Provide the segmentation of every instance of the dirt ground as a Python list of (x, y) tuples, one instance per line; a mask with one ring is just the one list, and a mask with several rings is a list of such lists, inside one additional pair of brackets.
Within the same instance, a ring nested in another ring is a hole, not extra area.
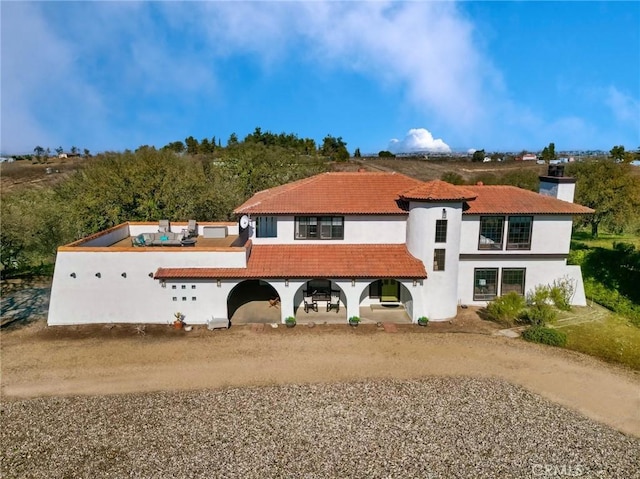
[(294, 328), (274, 328), (267, 324), (235, 326), (228, 330), (209, 331), (203, 326), (187, 332), (160, 325), (147, 325), (143, 330), (133, 325), (103, 325), (60, 327), (47, 327), (43, 320), (4, 329), (0, 332), (2, 369), (1, 391), (3, 400), (55, 395), (99, 395), (170, 390), (215, 389), (220, 388), (295, 383), (320, 383), (373, 378), (417, 378), (429, 376), (462, 376), (502, 378), (628, 434), (640, 436), (640, 374), (619, 367), (608, 365), (588, 356), (495, 335), (497, 327), (469, 314), (451, 322), (433, 323), (425, 328), (413, 325), (395, 325), (397, 332), (389, 333), (374, 324), (363, 324), (355, 328), (344, 325), (321, 324), (314, 327), (299, 325)]

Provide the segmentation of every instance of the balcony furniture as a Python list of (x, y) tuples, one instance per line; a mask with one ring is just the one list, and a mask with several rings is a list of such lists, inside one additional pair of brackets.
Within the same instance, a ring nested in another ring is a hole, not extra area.
[(217, 226), (203, 226), (203, 238), (227, 238), (227, 227), (223, 225)]
[(304, 307), (305, 313), (308, 313), (310, 308), (311, 309), (316, 312), (318, 312), (318, 305), (316, 300), (311, 296), (306, 296), (302, 299), (304, 299)]
[(195, 246), (197, 240), (194, 238), (185, 238), (181, 240), (181, 245), (184, 246)]
[(170, 225), (169, 220), (163, 219), (164, 220), (160, 220), (159, 223), (158, 232), (164, 233), (165, 232), (170, 232)]
[(340, 297), (338, 293), (338, 295), (332, 294), (330, 299), (327, 303), (327, 312), (329, 312), (333, 309), (335, 309), (337, 314), (338, 311), (339, 313), (340, 303)]
[(196, 220), (188, 220), (188, 224), (185, 237), (188, 238), (196, 237), (198, 235), (197, 226)]
[(138, 235), (134, 238), (132, 238), (132, 244), (135, 246), (182, 246), (183, 237), (181, 233), (163, 232), (159, 232), (157, 233), (143, 233)]

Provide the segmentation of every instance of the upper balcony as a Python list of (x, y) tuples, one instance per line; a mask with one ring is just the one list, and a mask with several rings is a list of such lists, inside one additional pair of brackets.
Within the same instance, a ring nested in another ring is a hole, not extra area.
[(234, 252), (249, 246), (248, 235), (246, 230), (240, 235), (238, 223), (224, 222), (206, 222), (196, 223), (196, 229), (194, 233), (189, 234), (187, 222), (170, 223), (169, 228), (162, 232), (159, 222), (127, 222), (94, 234), (58, 248), (59, 251), (97, 251), (148, 252), (195, 251), (223, 251)]

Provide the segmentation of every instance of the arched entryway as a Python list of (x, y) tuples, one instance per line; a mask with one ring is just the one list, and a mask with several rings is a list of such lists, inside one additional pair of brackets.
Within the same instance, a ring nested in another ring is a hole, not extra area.
[(413, 307), (413, 298), (409, 289), (399, 280), (387, 278), (382, 278), (371, 282), (363, 288), (360, 297), (360, 309), (361, 317), (375, 321), (404, 323), (411, 322)]
[(280, 322), (280, 312), (279, 303), (275, 303), (279, 296), (275, 288), (267, 282), (262, 280), (245, 280), (234, 287), (230, 292), (227, 299), (227, 304), (228, 318), (232, 324), (261, 323), (276, 323)]
[(323, 278), (314, 278), (306, 281), (299, 287), (294, 296), (294, 313), (297, 321), (302, 324), (311, 322), (318, 323), (344, 323), (347, 319), (347, 298), (342, 288), (335, 282), (329, 279)]

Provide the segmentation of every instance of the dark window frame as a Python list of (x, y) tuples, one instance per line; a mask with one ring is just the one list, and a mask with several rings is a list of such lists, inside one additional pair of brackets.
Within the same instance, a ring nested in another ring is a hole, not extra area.
[[(498, 268), (474, 268), (473, 283), (473, 301), (490, 301), (494, 299), (498, 296), (498, 275), (499, 273)], [(493, 274), (493, 285), (487, 282), (488, 278), (489, 280), (492, 272)], [(482, 278), (478, 277), (479, 273), (482, 273)], [(484, 284), (480, 281), (484, 280)]]
[[(505, 216), (494, 216), (480, 216), (479, 226), (478, 249), (481, 250), (502, 250), (504, 243), (504, 232)], [(494, 222), (498, 222), (495, 224), (491, 224)], [(499, 242), (498, 239), (498, 234), (499, 232)], [(483, 242), (483, 237), (486, 240)], [(497, 225), (499, 222), (499, 228)]]
[(531, 250), (531, 244), (533, 224), (533, 216), (528, 216), (520, 215), (518, 216), (510, 216), (508, 222), (506, 250)]
[[(503, 268), (501, 272), (500, 287), (500, 294), (501, 296), (509, 293), (510, 292), (514, 291), (523, 297), (525, 294), (526, 272), (526, 268)], [(512, 286), (517, 283), (511, 281), (509, 277), (510, 282), (508, 284), (507, 288), (505, 288), (505, 278), (511, 275), (513, 273), (520, 273), (521, 276), (519, 291)]]
[(445, 271), (446, 249), (436, 248), (434, 251), (433, 267), (433, 271)]
[(294, 240), (344, 240), (344, 216), (294, 216)]
[(448, 220), (444, 219), (436, 219), (435, 234), (435, 243), (446, 243), (447, 239), (447, 232)]

